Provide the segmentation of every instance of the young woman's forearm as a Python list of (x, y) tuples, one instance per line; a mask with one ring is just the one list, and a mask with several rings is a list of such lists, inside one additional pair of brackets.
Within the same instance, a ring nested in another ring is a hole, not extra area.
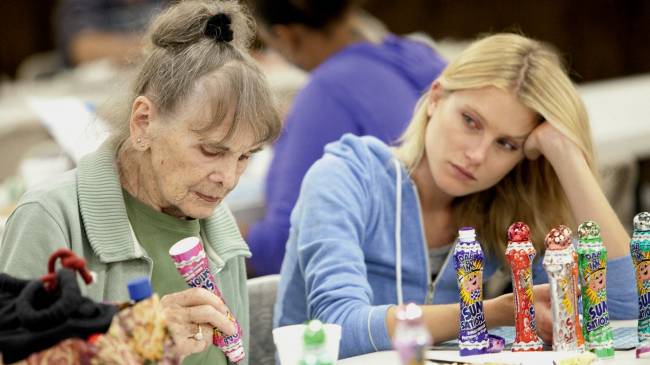
[(600, 226), (602, 239), (607, 249), (607, 255), (609, 259), (629, 255), (629, 236), (607, 199), (583, 157), (570, 153), (550, 161), (558, 176), (569, 202), (574, 218), (578, 224), (588, 220), (594, 221)]
[[(432, 305), (422, 305), (423, 316), (425, 324), (429, 330), (435, 343), (437, 343), (458, 338), (459, 326), (460, 305), (456, 303), (454, 304)], [(512, 325), (514, 321), (513, 317), (512, 296), (510, 293), (496, 298), (484, 301), (484, 312), (486, 321), (488, 328), (506, 325)], [(391, 338), (393, 337), (396, 323), (395, 315), (397, 310), (397, 306), (388, 308), (386, 321), (389, 334)]]

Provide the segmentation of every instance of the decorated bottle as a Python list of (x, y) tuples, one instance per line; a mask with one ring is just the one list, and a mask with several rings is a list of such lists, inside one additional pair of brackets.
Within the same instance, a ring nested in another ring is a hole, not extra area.
[[(202, 243), (198, 237), (188, 237), (176, 243), (169, 249), (169, 253), (179, 273), (190, 287), (198, 287), (206, 289), (217, 295), (225, 304), (226, 302), (218, 286), (210, 269), (207, 256), (204, 250)], [(222, 352), (226, 355), (231, 362), (236, 363), (242, 361), (245, 357), (245, 353), (243, 345), (241, 327), (231, 312), (227, 312), (227, 317), (234, 326), (236, 331), (234, 335), (227, 335), (219, 329), (215, 327), (213, 331), (213, 344), (219, 347)]]
[(462, 227), (459, 231), (459, 240), (455, 246), (453, 256), (460, 296), (460, 321), (459, 340), (460, 356), (483, 354), (488, 352), (489, 341), (483, 306), (482, 280), (484, 256), (480, 244), (476, 239), (475, 229), (469, 227)]
[(543, 262), (543, 266), (548, 275), (551, 291), (551, 305), (553, 320), (553, 351), (578, 351), (582, 349), (584, 344), (578, 339), (582, 337), (582, 328), (580, 324), (578, 304), (578, 275), (576, 255), (572, 242), (572, 233), (570, 229), (562, 224), (549, 231), (545, 239), (546, 250)]
[(508, 244), (505, 254), (511, 268), (515, 310), (515, 340), (512, 346), (512, 351), (543, 351), (543, 344), (537, 334), (537, 329), (535, 317), (532, 272), (532, 262), (536, 254), (536, 251), (530, 239), (530, 229), (524, 222), (516, 222), (511, 225), (508, 230)]
[(598, 357), (605, 358), (614, 356), (613, 341), (613, 336), (609, 320), (609, 314), (607, 305), (606, 284), (606, 269), (607, 263), (606, 250), (601, 239), (599, 226), (594, 221), (587, 221), (578, 226), (578, 262), (581, 279), (583, 314), (583, 331), (588, 350), (595, 353)]
[(635, 268), (638, 297), (639, 314), (638, 319), (638, 338), (639, 344), (636, 350), (636, 356), (637, 358), (646, 353), (650, 352), (650, 213), (643, 212), (636, 215), (633, 222), (634, 228), (630, 246), (630, 251)]

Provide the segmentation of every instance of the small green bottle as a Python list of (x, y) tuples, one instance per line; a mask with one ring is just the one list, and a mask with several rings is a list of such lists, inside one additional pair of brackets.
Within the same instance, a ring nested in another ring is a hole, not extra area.
[(318, 320), (309, 320), (307, 324), (303, 337), (303, 354), (299, 365), (334, 365), (333, 361), (327, 353), (326, 346), (327, 341), (326, 337), (326, 333), (322, 322)]

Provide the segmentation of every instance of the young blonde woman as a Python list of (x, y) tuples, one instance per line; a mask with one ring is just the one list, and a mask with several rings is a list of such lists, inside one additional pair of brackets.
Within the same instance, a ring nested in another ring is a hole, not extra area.
[[(327, 146), (325, 155), (307, 173), (291, 222), (291, 227), (275, 311), (276, 327), (315, 318), (343, 325), (341, 357), (388, 349), (395, 324), (395, 304), (400, 300), (422, 304), (424, 319), (436, 342), (457, 337), (459, 312), (457, 283), (454, 268), (449, 259), (458, 227), (474, 225), (487, 255), (483, 278), (488, 279), (504, 262), (507, 227), (518, 219), (529, 223), (539, 255), (543, 255), (543, 237), (552, 227), (560, 223), (572, 225), (588, 219), (599, 222), (608, 252), (609, 265), (607, 275), (608, 301), (611, 318), (618, 319), (634, 315), (636, 308), (632, 266), (628, 253), (629, 238), (598, 185), (587, 114), (577, 92), (564, 71), (556, 53), (542, 43), (514, 34), (497, 34), (475, 42), (450, 63), (420, 101), (399, 146), (392, 148), (372, 137), (344, 136), (340, 141)], [(514, 323), (512, 294), (485, 301), (486, 321), (489, 327)], [(547, 287), (536, 287), (538, 331), (548, 342), (551, 328)], [(533, 267), (534, 283), (544, 283), (548, 279), (538, 258)]]

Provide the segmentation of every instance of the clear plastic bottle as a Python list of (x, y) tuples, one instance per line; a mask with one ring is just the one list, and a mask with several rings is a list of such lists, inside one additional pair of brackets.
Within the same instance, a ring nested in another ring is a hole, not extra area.
[(327, 342), (326, 333), (322, 322), (318, 320), (310, 320), (307, 324), (303, 337), (303, 354), (299, 365), (333, 365), (334, 361), (328, 355), (326, 346)]
[(422, 318), (422, 311), (420, 307), (414, 303), (410, 303), (405, 306), (400, 306), (397, 311), (396, 316), (397, 321), (393, 341), (393, 347), (398, 352), (402, 365), (408, 365), (425, 364), (425, 352), (428, 346), (432, 345), (432, 337)]

